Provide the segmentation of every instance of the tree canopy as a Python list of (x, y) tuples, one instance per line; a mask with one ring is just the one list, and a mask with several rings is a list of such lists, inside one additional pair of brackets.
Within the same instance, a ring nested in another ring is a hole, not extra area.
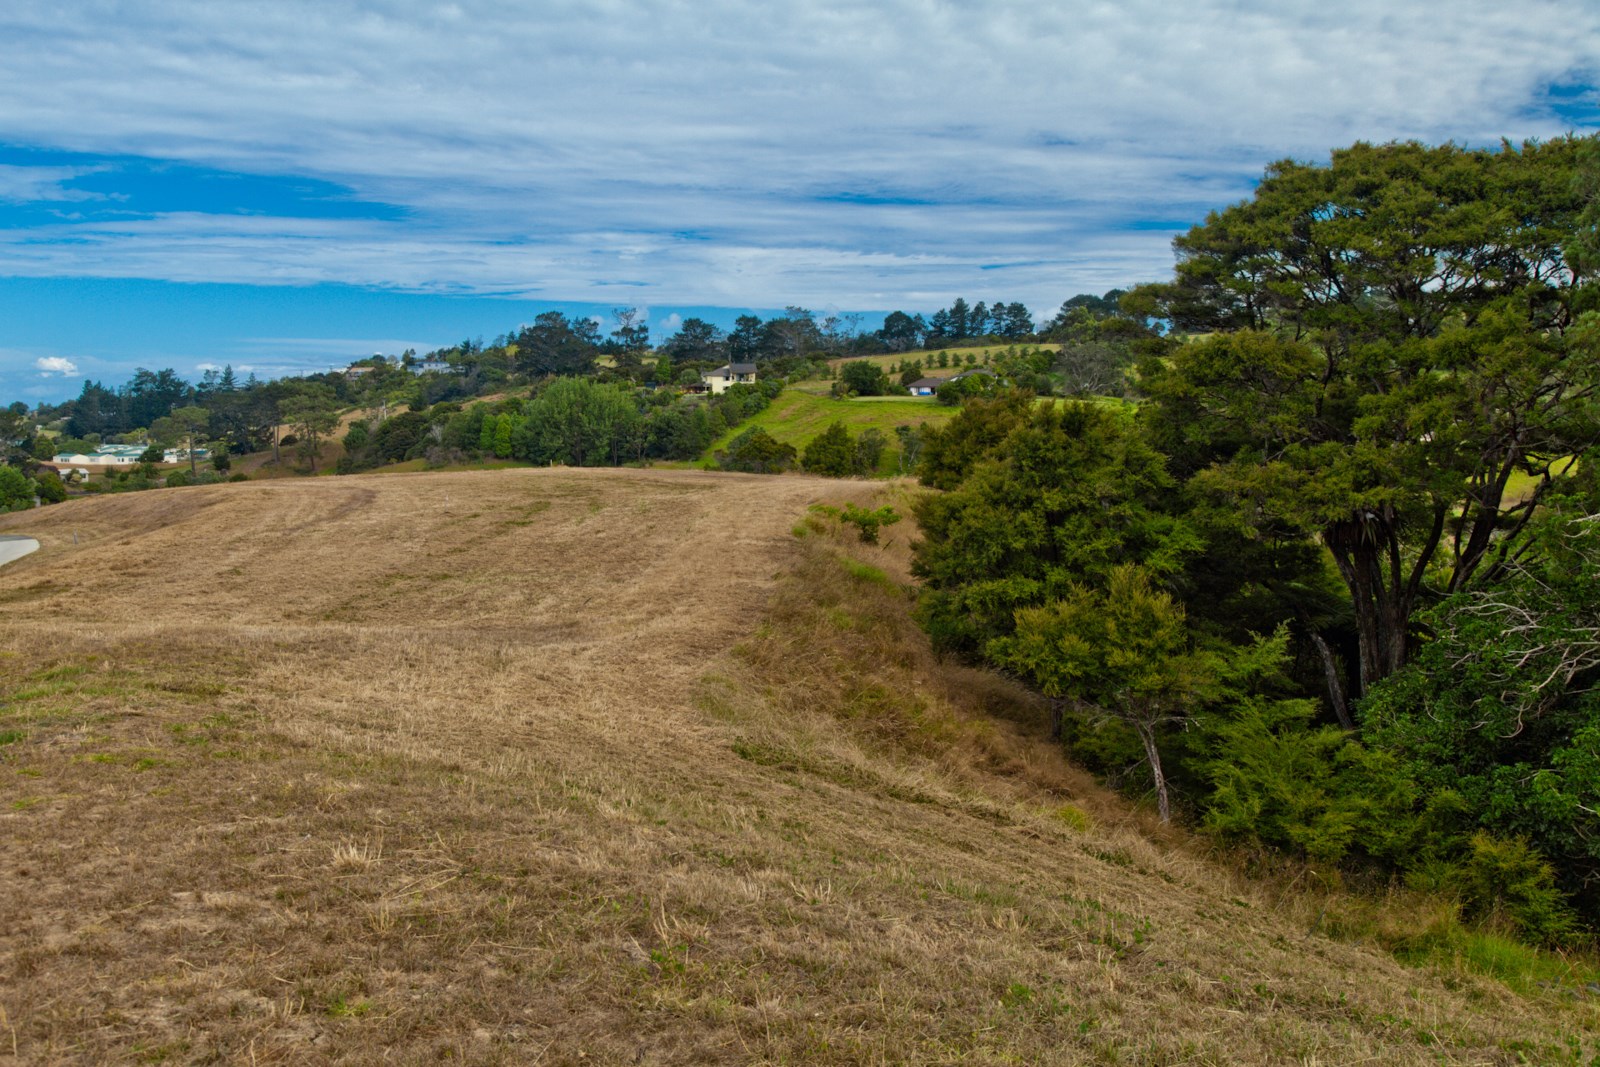
[[(1228, 500), (1254, 532), (1276, 527), (1321, 539), (1348, 588), (1359, 634), (1356, 696), (1404, 665), (1412, 649), (1412, 615), (1428, 597), (1495, 578), (1520, 543), (1521, 530), (1576, 456), (1600, 443), (1600, 333), (1591, 314), (1592, 278), (1568, 252), (1587, 206), (1575, 183), (1578, 142), (1564, 140), (1491, 150), (1362, 144), (1334, 153), (1329, 167), (1276, 163), (1251, 200), (1214, 214), (1175, 243), (1180, 259), (1174, 282), (1147, 288), (1174, 324), (1218, 332), (1141, 366), (1152, 439), (1200, 489)], [(1514, 479), (1532, 489), (1510, 493)]]
[[(1141, 399), (1133, 415), (1101, 402), (1057, 406), (1024, 393), (966, 402), (958, 418), (926, 436), (922, 480), (945, 491), (922, 500), (914, 569), (925, 581), (919, 613), (937, 646), (1002, 666), (1070, 709), (1064, 734), (1082, 759), (1123, 781), (1137, 759), (1162, 811), (1186, 809), (1211, 831), (1333, 864), (1375, 864), (1450, 895), (1465, 912), (1537, 940), (1558, 941), (1600, 918), (1600, 764), (1596, 764), (1600, 546), (1600, 148), (1592, 138), (1484, 148), (1355, 144), (1324, 164), (1275, 163), (1250, 200), (1214, 213), (1175, 243), (1180, 258), (1172, 281), (1066, 303), (1048, 331), (1063, 347), (1056, 373), (1083, 376), (1136, 364), (1126, 383)], [(1001, 373), (1025, 381), (1021, 359)]]

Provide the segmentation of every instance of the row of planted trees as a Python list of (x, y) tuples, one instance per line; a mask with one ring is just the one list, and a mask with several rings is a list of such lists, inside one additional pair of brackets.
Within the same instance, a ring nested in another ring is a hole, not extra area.
[(1025, 394), (971, 402), (947, 428), (928, 433), (922, 479), (944, 490), (921, 504), (922, 619), (939, 645), (1010, 669), (1059, 703), (1061, 732), (1079, 757), (1155, 796), (1162, 818), (1180, 809), (1218, 833), (1299, 854), (1325, 867), (1392, 872), (1544, 941), (1571, 939), (1600, 923), (1600, 577), (1600, 302), (1596, 142), (1570, 139), (1480, 151), (1404, 144), (1336, 151), (1330, 166), (1274, 165), (1250, 201), (1214, 214), (1179, 241), (1176, 279), (1129, 293), (1122, 304), (1177, 326), (1181, 334), (1141, 343), (1136, 405), (1038, 403)]

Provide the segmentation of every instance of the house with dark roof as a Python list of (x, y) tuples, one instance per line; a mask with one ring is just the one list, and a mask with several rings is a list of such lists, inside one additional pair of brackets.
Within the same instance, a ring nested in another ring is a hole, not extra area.
[(702, 373), (701, 378), (703, 384), (707, 386), (713, 395), (722, 394), (733, 384), (756, 384), (756, 365), (752, 363), (730, 363), (710, 371)]
[(934, 377), (923, 377), (912, 382), (907, 386), (912, 396), (932, 396), (936, 394), (937, 389), (949, 379)]

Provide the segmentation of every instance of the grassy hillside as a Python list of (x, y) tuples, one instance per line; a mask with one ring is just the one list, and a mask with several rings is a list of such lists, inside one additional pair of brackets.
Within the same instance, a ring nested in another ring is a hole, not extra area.
[[(938, 348), (909, 351), (904, 353), (849, 357), (829, 360), (829, 365), (836, 371), (843, 363), (858, 359), (865, 359), (885, 368), (910, 361), (921, 360), (928, 375), (941, 376), (952, 374), (965, 367), (965, 357), (970, 353), (975, 355), (981, 366), (984, 354), (997, 355), (1013, 348), (1029, 347), (1040, 350), (1060, 350), (1060, 343), (1030, 343), (1025, 344), (968, 346)], [(942, 369), (930, 364), (930, 357), (936, 357), (939, 351), (949, 352), (953, 360), (959, 357), (962, 366)]]
[(707, 460), (736, 436), (753, 427), (760, 427), (779, 441), (790, 444), (801, 450), (833, 422), (840, 421), (855, 435), (868, 428), (880, 429), (888, 439), (889, 446), (880, 460), (879, 471), (883, 474), (893, 474), (899, 471), (900, 450), (895, 433), (895, 426), (928, 423), (941, 425), (957, 415), (958, 408), (941, 405), (931, 398), (875, 397), (844, 400), (792, 387), (784, 390), (768, 408), (725, 434), (707, 451)]
[(1328, 938), (1340, 906), (1252, 885), (1088, 781), (1040, 738), (1042, 710), (1001, 680), (936, 661), (907, 617), (905, 525), (890, 528), (881, 549), (848, 544), (807, 505), (897, 497), (899, 485), (684, 472), (520, 470), (247, 483), (132, 494), (0, 517), (0, 531), (38, 536), (42, 550), (0, 570), (0, 703), (0, 1061), (23, 1063), (865, 1064), (1584, 1063), (1595, 1051), (1595, 1000), (1403, 966), (1378, 950)]

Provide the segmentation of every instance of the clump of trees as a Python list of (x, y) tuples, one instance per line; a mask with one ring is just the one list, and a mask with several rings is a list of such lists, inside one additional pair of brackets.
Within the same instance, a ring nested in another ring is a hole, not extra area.
[(875, 473), (887, 444), (887, 438), (880, 429), (869, 427), (854, 437), (841, 422), (834, 422), (807, 444), (801, 455), (801, 466), (809, 473), (832, 477), (869, 476)]
[(344, 437), (345, 455), (338, 464), (339, 473), (353, 473), (389, 463), (421, 459), (438, 463), (480, 458), (500, 458), (540, 464), (583, 466), (617, 465), (654, 459), (695, 459), (728, 431), (762, 410), (781, 392), (781, 381), (735, 386), (715, 397), (681, 397), (669, 391), (638, 389), (620, 382), (578, 377), (552, 377), (533, 389), (530, 396), (465, 406), (452, 402), (353, 425)]
[(723, 470), (764, 474), (776, 474), (793, 468), (797, 459), (797, 451), (793, 445), (776, 441), (765, 429), (755, 427), (742, 432), (731, 441), (726, 450), (717, 452), (715, 458), (719, 468)]
[(1600, 495), (1600, 241), (1600, 152), (1591, 138), (1480, 149), (1402, 144), (1344, 148), (1325, 166), (1274, 164), (1250, 200), (1216, 213), (1176, 242), (1180, 261), (1173, 281), (1067, 305), (1046, 332), (1073, 350), (1054, 369), (1100, 394), (1125, 385), (1143, 399), (1136, 411), (1086, 403), (1039, 407), (1026, 393), (970, 401), (946, 428), (925, 431), (922, 480), (946, 490), (920, 503), (921, 618), (939, 646), (1006, 667), (1058, 702), (1061, 733), (1083, 759), (1155, 796), (1162, 817), (1181, 810), (1221, 835), (1293, 851), (1322, 863), (1378, 868), (1457, 895), (1464, 909), (1542, 941), (1558, 941), (1600, 921), (1600, 774), (1596, 706)]

